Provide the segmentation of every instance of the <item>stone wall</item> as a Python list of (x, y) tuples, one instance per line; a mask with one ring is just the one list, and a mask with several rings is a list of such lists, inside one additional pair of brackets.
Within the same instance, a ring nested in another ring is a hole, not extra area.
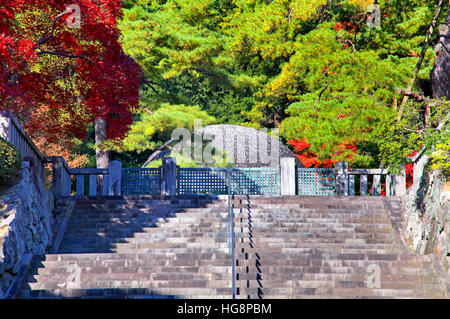
[(53, 235), (52, 230), (52, 224), (53, 196), (37, 178), (33, 173), (28, 162), (24, 162), (22, 170), (22, 179), (20, 183), (11, 189), (4, 197), (0, 198), (0, 299), (4, 297), (8, 289), (18, 275), (21, 264), (26, 256), (44, 254), (46, 250), (51, 244)]
[(440, 171), (433, 171), (426, 167), (429, 160), (427, 156), (423, 156), (415, 165), (413, 186), (408, 190), (405, 205), (405, 237), (410, 247), (410, 249), (420, 255), (429, 254), (436, 254), (439, 258), (445, 270), (449, 269), (448, 261), (447, 257), (450, 253), (449, 211), (450, 207), (450, 192), (446, 189), (446, 185), (443, 177)]

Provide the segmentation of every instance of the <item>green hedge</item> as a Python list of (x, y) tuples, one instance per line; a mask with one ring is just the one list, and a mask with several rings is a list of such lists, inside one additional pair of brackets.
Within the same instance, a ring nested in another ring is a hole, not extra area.
[(15, 147), (10, 143), (4, 139), (0, 137), (0, 186), (9, 184), (15, 180), (19, 175), (21, 167), (22, 160), (21, 156)]

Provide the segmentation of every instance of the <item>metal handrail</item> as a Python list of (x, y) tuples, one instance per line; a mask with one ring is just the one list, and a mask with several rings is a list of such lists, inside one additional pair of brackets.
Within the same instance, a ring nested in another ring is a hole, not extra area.
[(235, 242), (234, 219), (234, 208), (231, 202), (232, 198), (231, 191), (231, 167), (228, 163), (227, 174), (227, 190), (228, 204), (229, 230), (229, 235), (230, 251), (232, 262), (232, 298), (236, 300), (236, 274), (235, 263), (236, 265), (235, 258)]

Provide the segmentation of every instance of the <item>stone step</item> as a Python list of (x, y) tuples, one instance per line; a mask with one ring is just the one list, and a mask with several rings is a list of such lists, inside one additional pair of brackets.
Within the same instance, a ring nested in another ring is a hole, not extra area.
[[(60, 249), (59, 253), (63, 254), (66, 253), (92, 254), (95, 253), (143, 253), (166, 252), (183, 253), (190, 250), (199, 248), (174, 247), (170, 247), (158, 248), (156, 251), (156, 248), (141, 248), (137, 249), (132, 247), (128, 248), (126, 247), (122, 247), (114, 248), (116, 247), (98, 246), (92, 246), (90, 247), (69, 247)], [(211, 249), (217, 252), (228, 252), (229, 248), (225, 247), (221, 248), (211, 247)], [(209, 247), (203, 247), (206, 249)], [(192, 253), (195, 254), (195, 252)]]
[(373, 235), (374, 234), (393, 234), (394, 230), (390, 228), (376, 228), (370, 229), (361, 227), (359, 228), (340, 228), (318, 227), (303, 228), (295, 227), (284, 228), (282, 227), (269, 227), (265, 228), (255, 227), (250, 228), (252, 229), (245, 228), (239, 231), (241, 234), (252, 233), (253, 237), (262, 236), (269, 234), (275, 234), (278, 236), (281, 234), (315, 234), (319, 235), (326, 234), (364, 234), (364, 233)]
[[(271, 232), (267, 230), (268, 231), (263, 232), (259, 231), (254, 231), (251, 238), (266, 236), (275, 237), (298, 238), (326, 238), (338, 240), (343, 239), (343, 240), (350, 239), (388, 239), (392, 240), (397, 238), (396, 234), (392, 232), (385, 231), (369, 233), (371, 232), (344, 232), (340, 233), (332, 232), (323, 232), (319, 233), (313, 232), (295, 232), (294, 230), (290, 231), (275, 231)], [(240, 232), (240, 236), (248, 237), (249, 231)]]
[[(99, 279), (92, 277), (87, 277), (88, 281), (81, 281), (77, 284), (77, 288), (82, 289), (105, 289), (112, 288), (116, 289), (139, 288), (185, 288), (189, 289), (196, 288), (226, 288), (231, 287), (231, 280), (210, 280), (206, 279), (196, 280), (153, 280), (145, 274), (140, 274), (146, 276), (138, 276), (134, 273), (134, 277), (142, 277), (138, 279), (129, 278), (125, 276), (122, 278), (111, 277), (98, 275)], [(67, 275), (63, 278), (55, 278), (51, 279), (47, 277), (44, 281), (32, 282), (28, 282), (29, 289), (33, 290), (67, 288)]]
[(227, 207), (227, 204), (223, 203), (210, 203), (188, 204), (181, 204), (159, 203), (152, 203), (144, 202), (140, 203), (136, 202), (124, 203), (84, 203), (86, 204), (77, 202), (75, 209), (78, 211), (112, 210), (125, 209), (166, 209), (177, 210), (193, 208), (220, 208)]
[[(231, 266), (177, 266), (148, 266), (145, 264), (141, 263), (141, 266), (137, 265), (133, 266), (119, 266), (115, 265), (102, 267), (101, 266), (89, 267), (81, 267), (83, 274), (103, 274), (126, 273), (135, 273), (158, 274), (174, 274), (177, 276), (180, 274), (202, 274), (209, 275), (213, 278), (219, 279), (231, 276)], [(73, 273), (68, 267), (58, 266), (49, 266), (51, 267), (39, 268), (37, 270), (37, 275), (49, 276), (60, 275), (67, 275)]]
[[(374, 216), (331, 216), (320, 216), (319, 214), (301, 215), (297, 215), (279, 214), (279, 216), (270, 216), (254, 215), (250, 216), (251, 221), (255, 223), (309, 223), (332, 224), (336, 223), (343, 224), (364, 224), (390, 224), (390, 220), (386, 217)], [(242, 219), (243, 222), (248, 223), (249, 217), (244, 215), (245, 216), (235, 215), (235, 220), (239, 221)]]
[(217, 236), (217, 234), (211, 233), (211, 237), (193, 237), (185, 235), (186, 236), (177, 236), (177, 234), (169, 233), (161, 233), (154, 236), (148, 236), (147, 238), (125, 237), (119, 238), (100, 235), (93, 237), (73, 236), (68, 236), (64, 238), (63, 244), (88, 245), (93, 244), (138, 244), (136, 243), (145, 244), (151, 244), (164, 242), (169, 244), (172, 243), (214, 243), (218, 244), (228, 242), (228, 238), (227, 234), (223, 233), (222, 236)]
[[(273, 278), (265, 279), (259, 280), (261, 281), (253, 280), (245, 281), (241, 287), (245, 289), (250, 288), (262, 288), (264, 292), (264, 287), (270, 287), (270, 289), (277, 288), (322, 288), (332, 289), (337, 288), (350, 288), (373, 289), (375, 288), (368, 287), (365, 279), (356, 279), (328, 281), (302, 280), (282, 280), (275, 278), (271, 280)], [(396, 282), (398, 281), (391, 282), (386, 279), (381, 280), (379, 288), (375, 289), (394, 289), (423, 290), (433, 291), (444, 290), (441, 284), (437, 282)]]
[[(188, 259), (192, 256), (188, 253), (182, 253), (184, 254), (176, 253), (105, 253), (103, 254), (49, 254), (45, 256), (45, 261), (79, 261), (86, 260), (90, 261), (101, 260), (105, 261), (108, 260), (141, 260), (146, 261), (151, 260), (157, 258), (163, 258), (170, 259), (168, 258)], [(209, 252), (207, 253), (199, 253), (195, 255), (195, 258), (200, 259), (210, 259), (213, 257), (217, 259), (227, 259), (230, 257), (229, 254), (216, 252), (216, 253)]]
[(223, 269), (231, 266), (231, 260), (229, 259), (212, 260), (208, 259), (190, 259), (158, 258), (146, 260), (129, 260), (125, 259), (121, 260), (82, 260), (52, 261), (43, 261), (40, 265), (41, 267), (50, 268), (58, 268), (60, 267), (67, 268), (75, 264), (82, 268), (125, 267), (178, 267), (211, 267), (211, 269), (216, 269), (213, 267), (218, 267), (217, 269)]
[[(342, 250), (351, 249), (357, 249), (378, 250), (387, 250), (396, 251), (402, 247), (398, 244), (390, 242), (382, 244), (378, 244), (362, 242), (357, 242), (353, 243), (349, 242), (343, 243), (305, 243), (301, 241), (290, 241), (289, 239), (281, 238), (256, 238), (252, 240), (253, 246), (243, 249), (248, 252), (258, 251), (259, 248), (270, 248), (274, 249), (285, 248), (305, 248), (316, 249), (331, 250), (344, 249)], [(242, 241), (238, 240), (237, 244), (240, 249), (244, 248), (242, 247)], [(244, 243), (248, 245), (250, 241), (246, 237)]]
[[(317, 273), (304, 271), (303, 270), (283, 273), (281, 272), (244, 272), (237, 272), (237, 281), (242, 285), (247, 285), (246, 280), (255, 281), (259, 280), (263, 283), (276, 280), (276, 281), (285, 282), (294, 280), (307, 282), (311, 281), (324, 282), (328, 282), (343, 281), (358, 281), (365, 282), (371, 273), (366, 271), (364, 268), (354, 268), (347, 267), (333, 273), (333, 269), (327, 269), (328, 272), (324, 273)], [(382, 282), (400, 282), (415, 283), (433, 283), (441, 285), (440, 281), (432, 271), (426, 274), (393, 274), (388, 270), (382, 270), (380, 276)]]
[(281, 271), (287, 273), (302, 271), (316, 273), (324, 272), (328, 273), (335, 270), (340, 272), (345, 271), (356, 271), (361, 268), (365, 274), (368, 267), (375, 264), (381, 268), (388, 267), (393, 274), (415, 274), (415, 271), (422, 272), (435, 272), (431, 262), (418, 260), (402, 260), (401, 257), (397, 261), (375, 260), (351, 260), (313, 259), (306, 257), (307, 258), (287, 259), (282, 260), (252, 259), (245, 260), (241, 259), (236, 261), (237, 266), (246, 267), (247, 265), (252, 272), (259, 268), (268, 273)]
[(183, 238), (187, 240), (198, 241), (204, 239), (207, 241), (213, 238), (219, 241), (225, 240), (230, 235), (225, 231), (220, 231), (220, 232), (208, 229), (210, 231), (198, 232), (182, 232), (179, 230), (174, 229), (173, 231), (157, 232), (131, 232), (127, 233), (115, 232), (97, 232), (93, 231), (80, 233), (68, 233), (64, 238), (64, 242), (80, 241), (83, 239), (90, 241), (96, 240), (108, 242), (108, 241), (119, 242), (158, 242), (166, 238)]
[(415, 289), (380, 289), (358, 288), (294, 288), (286, 287), (284, 288), (254, 288), (240, 289), (240, 293), (239, 298), (247, 299), (249, 295), (253, 299), (257, 299), (259, 295), (263, 299), (304, 299), (308, 298), (313, 299), (319, 298), (332, 299), (367, 299), (378, 298), (383, 299), (387, 298), (402, 299), (428, 299), (445, 298), (443, 291)]
[(375, 203), (369, 204), (365, 203), (359, 204), (360, 203), (348, 204), (330, 204), (326, 202), (296, 203), (268, 203), (254, 202), (247, 204), (233, 203), (233, 209), (238, 209), (254, 211), (258, 210), (263, 211), (267, 211), (285, 209), (300, 209), (304, 210), (308, 209), (315, 210), (340, 211), (359, 211), (363, 212), (370, 211), (383, 211), (386, 209), (382, 203)]
[(395, 250), (389, 249), (372, 249), (356, 248), (342, 249), (322, 248), (324, 249), (316, 248), (281, 248), (277, 249), (269, 248), (255, 248), (252, 250), (247, 250), (243, 253), (237, 249), (236, 254), (236, 258), (243, 259), (244, 255), (251, 259), (252, 259), (251, 254), (255, 259), (257, 254), (262, 258), (266, 258), (267, 255), (269, 259), (274, 254), (283, 254), (287, 258), (297, 258), (301, 254), (308, 256), (312, 256), (315, 258), (319, 258), (316, 256), (324, 256), (324, 258), (331, 256), (336, 256), (341, 254), (345, 255), (349, 255), (362, 254), (365, 256), (373, 256), (377, 255), (382, 256), (393, 256), (403, 252), (399, 249)]
[[(107, 223), (115, 223), (119, 224), (126, 223), (132, 223), (136, 224), (145, 223), (157, 223), (162, 224), (173, 223), (195, 225), (206, 222), (214, 224), (217, 223), (229, 222), (228, 216), (170, 216), (164, 217), (147, 215), (149, 216), (130, 217), (124, 216), (111, 216), (87, 217), (79, 218), (73, 215), (70, 224), (74, 226), (83, 225), (91, 225)], [(270, 225), (270, 224), (283, 226), (286, 225), (310, 225), (314, 224), (333, 225), (346, 225), (351, 226), (366, 225), (370, 226), (375, 225), (391, 225), (390, 221), (379, 218), (343, 218), (336, 217), (332, 218), (318, 217), (308, 217), (288, 218), (290, 217), (276, 218), (252, 217), (249, 220), (247, 217), (243, 218), (239, 216), (235, 216), (234, 222), (248, 225), (250, 220), (250, 225)]]
[[(130, 270), (126, 272), (117, 272), (118, 269), (114, 268), (110, 268), (103, 272), (99, 271), (93, 272), (81, 270), (80, 278), (80, 282), (86, 284), (90, 282), (111, 281), (115, 280), (120, 281), (141, 281), (145, 282), (150, 281), (157, 283), (163, 281), (213, 281), (226, 281), (231, 282), (231, 273), (220, 274), (218, 273), (212, 273), (209, 269), (205, 269), (204, 273), (200, 272), (196, 273), (178, 273), (173, 270), (167, 273), (156, 272), (145, 272), (138, 268), (134, 273)], [(43, 283), (50, 286), (54, 283), (58, 284), (66, 282), (71, 278), (72, 273), (68, 272), (64, 273), (60, 272), (53, 272), (46, 274), (38, 274), (28, 276), (28, 283)]]

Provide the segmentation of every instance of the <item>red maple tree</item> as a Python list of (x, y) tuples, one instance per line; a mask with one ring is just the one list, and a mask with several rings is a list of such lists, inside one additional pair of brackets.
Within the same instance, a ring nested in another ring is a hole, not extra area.
[(102, 118), (108, 121), (108, 139), (123, 138), (132, 122), (132, 112), (139, 106), (139, 84), (142, 72), (135, 61), (124, 53), (119, 41), (120, 32), (117, 27), (117, 21), (121, 16), (121, 0), (73, 0), (68, 4), (77, 6), (81, 22), (78, 28), (70, 27), (66, 20), (76, 18), (75, 13), (64, 1), (52, 0), (0, 0), (0, 109), (9, 109), (14, 111), (32, 136), (37, 137), (45, 136), (48, 140), (69, 142), (74, 135), (80, 138), (85, 136), (87, 126), (97, 118)]
[(318, 160), (318, 154), (311, 151), (309, 149), (311, 145), (307, 142), (305, 137), (301, 139), (294, 139), (287, 141), (293, 147), (297, 157), (302, 163), (306, 168), (332, 168), (336, 161), (336, 157), (343, 154), (344, 152), (348, 153), (346, 160), (351, 163), (353, 160), (354, 156), (357, 152), (357, 149), (355, 145), (344, 142), (338, 146), (338, 150), (334, 153), (330, 155), (330, 158), (322, 160)]

